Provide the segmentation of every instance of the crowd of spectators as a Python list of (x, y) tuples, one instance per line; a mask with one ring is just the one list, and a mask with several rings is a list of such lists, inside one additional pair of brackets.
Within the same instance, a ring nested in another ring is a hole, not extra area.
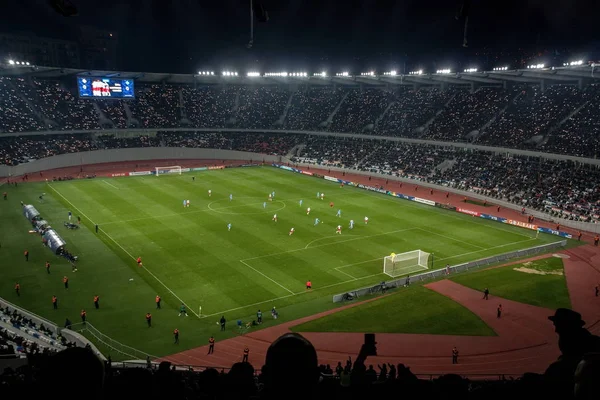
[(33, 320), (22, 314), (18, 310), (0, 306), (0, 355), (18, 357), (40, 354), (51, 354), (69, 347), (75, 347), (74, 343), (69, 342), (62, 336), (54, 330), (41, 324), (36, 324)]
[(495, 120), (483, 133), (480, 139), (479, 143), (495, 146), (518, 147), (530, 141), (531, 148), (535, 146), (538, 140), (542, 140), (544, 135), (548, 134), (549, 130), (585, 102), (584, 90), (580, 90), (576, 86), (564, 85), (555, 85), (549, 87), (543, 92), (539, 86), (531, 86), (523, 87), (520, 94), (514, 98), (504, 113)]
[(471, 132), (477, 131), (495, 116), (508, 104), (509, 98), (513, 96), (511, 91), (498, 88), (483, 87), (473, 93), (466, 90), (456, 90), (450, 102), (436, 118), (426, 131), (424, 138), (447, 141), (465, 141)]
[(287, 114), (284, 124), (285, 129), (294, 130), (302, 130), (306, 131), (317, 130), (321, 124), (325, 124), (330, 115), (343, 98), (345, 92), (341, 89), (329, 88), (312, 88), (305, 90), (296, 91), (293, 96), (291, 106)]
[[(515, 396), (524, 398), (543, 397), (580, 400), (594, 399), (599, 389), (597, 376), (600, 372), (600, 339), (576, 323), (555, 322), (562, 357), (550, 364), (544, 373), (529, 373), (519, 377), (502, 377), (490, 380), (470, 380), (457, 374), (448, 374), (420, 380), (405, 364), (369, 364), (369, 355), (377, 354), (377, 348), (364, 344), (355, 359), (349, 357), (334, 368), (330, 365), (319, 365), (317, 353), (312, 343), (299, 334), (291, 333), (285, 334), (274, 341), (267, 351), (264, 364), (258, 372), (249, 362), (236, 363), (227, 369), (203, 368), (199, 370), (180, 368), (165, 361), (157, 365), (149, 361), (134, 368), (118, 367), (108, 359), (103, 364), (89, 348), (70, 348), (53, 355), (31, 355), (28, 365), (15, 370), (7, 369), (0, 377), (2, 392), (8, 394), (32, 394), (39, 390), (47, 399), (63, 398), (66, 388), (92, 399), (128, 399), (133, 394), (144, 399), (242, 399), (270, 400), (281, 399), (349, 399), (415, 397), (427, 399), (503, 399)], [(570, 310), (561, 309), (577, 315)]]
[(44, 127), (35, 116), (33, 111), (29, 105), (19, 93), (17, 84), (21, 79), (12, 79), (0, 77), (0, 131), (5, 132), (12, 132), (33, 131), (42, 130)]
[(492, 197), (507, 200), (525, 207), (560, 214), (570, 219), (587, 221), (600, 219), (600, 169), (595, 166), (577, 163), (567, 160), (554, 160), (475, 151), (463, 151), (456, 154), (455, 163), (443, 172), (437, 171), (428, 178), (429, 182), (440, 184), (459, 189), (472, 191)]
[(286, 90), (276, 88), (260, 87), (257, 88), (252, 87), (240, 89), (240, 93), (239, 106), (235, 115), (235, 126), (244, 129), (271, 129), (283, 115), (286, 105), (291, 93)]
[(86, 130), (140, 128), (154, 129), (167, 128), (218, 128), (316, 130), (335, 132), (411, 137), (448, 141), (472, 141), (478, 144), (535, 149), (594, 158), (600, 150), (600, 116), (594, 107), (600, 100), (600, 84), (591, 84), (580, 88), (573, 85), (549, 85), (543, 90), (537, 85), (516, 85), (506, 87), (480, 87), (473, 91), (452, 86), (444, 90), (437, 88), (379, 88), (283, 86), (197, 86), (162, 83), (137, 83), (135, 99), (117, 100), (80, 99), (63, 81), (50, 79), (0, 77), (0, 132), (8, 133), (50, 130)]
[(370, 130), (370, 125), (374, 125), (377, 120), (385, 110), (392, 102), (393, 96), (391, 92), (379, 89), (348, 89), (347, 96), (334, 117), (330, 126), (330, 130), (336, 132), (357, 133), (361, 133), (366, 130)]
[(379, 135), (392, 136), (415, 137), (420, 136), (425, 125), (429, 121), (434, 118), (437, 112), (442, 110), (445, 104), (452, 98), (454, 91), (452, 90), (442, 91), (438, 89), (423, 89), (419, 90), (399, 89), (387, 113), (375, 127), (374, 133)]

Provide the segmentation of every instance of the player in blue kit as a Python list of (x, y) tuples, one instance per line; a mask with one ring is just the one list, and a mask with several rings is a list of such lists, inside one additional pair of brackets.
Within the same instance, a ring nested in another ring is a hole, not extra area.
[(336, 217), (341, 217), (341, 209), (339, 209), (336, 214)]
[(351, 229), (353, 229), (354, 225), (354, 221), (352, 220), (350, 220), (349, 227)]
[(228, 230), (229, 231), (230, 231), (232, 226), (231, 222), (230, 224), (229, 222), (227, 226)]
[(267, 204), (266, 202), (263, 202), (263, 208), (266, 208)]
[(302, 198), (299, 202), (299, 206), (302, 207), (303, 202)]
[(320, 221), (319, 218), (316, 218), (314, 224), (314, 226), (318, 225)]
[(229, 196), (229, 200), (232, 201), (233, 197), (233, 196), (231, 193)]

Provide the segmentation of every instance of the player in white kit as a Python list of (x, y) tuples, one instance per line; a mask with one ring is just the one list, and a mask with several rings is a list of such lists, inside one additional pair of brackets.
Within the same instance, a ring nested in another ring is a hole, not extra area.
[(294, 229), (293, 226), (290, 230), (289, 235), (290, 236), (294, 233)]
[(367, 224), (368, 224), (369, 219), (366, 215), (364, 218), (364, 223)]
[(306, 214), (309, 215), (311, 210), (309, 206), (306, 211), (307, 211)]
[(208, 191), (208, 195), (210, 198), (212, 194), (212, 190), (209, 189)]
[(277, 214), (274, 214), (272, 220), (272, 221), (277, 222), (278, 221), (277, 216)]
[(342, 227), (340, 226), (342, 225), (338, 225), (336, 229), (336, 234), (341, 234)]

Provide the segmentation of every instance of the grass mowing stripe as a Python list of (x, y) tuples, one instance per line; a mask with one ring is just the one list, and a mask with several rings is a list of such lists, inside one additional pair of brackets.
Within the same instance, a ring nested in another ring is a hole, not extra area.
[(426, 229), (421, 228), (417, 228), (429, 234), (434, 235), (448, 239), (452, 241), (454, 241), (466, 244), (473, 247), (476, 247), (483, 250), (485, 249), (484, 247), (471, 243), (470, 242), (455, 238), (445, 235), (434, 232)]
[[(198, 314), (178, 296), (163, 282), (157, 277), (149, 270), (142, 264), (142, 268), (159, 283), (170, 293), (190, 310), (195, 316), (199, 318)], [(47, 185), (66, 202), (74, 209), (80, 213), (80, 214), (94, 225), (95, 224), (90, 218), (59, 192), (50, 184)], [(105, 236), (113, 242), (125, 253), (134, 261), (137, 259), (130, 253), (120, 244), (104, 231), (100, 229)]]
[[(517, 230), (513, 231), (500, 228), (491, 224), (487, 224), (480, 222), (476, 219), (472, 219), (472, 223), (496, 230), (501, 231), (512, 234), (526, 237), (530, 238), (531, 236), (518, 232)], [(383, 201), (394, 202), (398, 202), (399, 199), (387, 198), (382, 196), (388, 196), (373, 192), (360, 189), (362, 191), (361, 195), (366, 196), (374, 197)], [(439, 211), (447, 211), (442, 214), (440, 213), (441, 216), (460, 220), (461, 221), (466, 221), (466, 219), (461, 216), (451, 214), (456, 212), (455, 211), (445, 210), (440, 208)], [(423, 207), (413, 204), (409, 200), (404, 203), (399, 202), (401, 204), (414, 209), (423, 210)], [(494, 225), (498, 223), (494, 221)]]
[(285, 290), (292, 294), (295, 293), (278, 282), (266, 275), (260, 271), (249, 265), (249, 264), (242, 260), (239, 260), (242, 264), (256, 272)]

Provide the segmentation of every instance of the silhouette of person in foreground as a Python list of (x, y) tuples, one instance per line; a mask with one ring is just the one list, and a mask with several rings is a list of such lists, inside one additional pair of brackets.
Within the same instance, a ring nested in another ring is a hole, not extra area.
[(302, 336), (296, 333), (289, 333), (280, 337), (272, 343), (267, 352), (263, 369), (264, 387), (264, 393), (267, 399), (280, 399), (284, 397), (288, 399), (306, 399), (315, 397), (320, 374), (318, 367), (317, 354), (313, 345)]
[(561, 354), (556, 362), (552, 363), (545, 372), (546, 390), (558, 398), (569, 398), (573, 396), (575, 374), (578, 364), (583, 360), (585, 353), (595, 353), (600, 352), (600, 337), (592, 335), (588, 330), (584, 328), (585, 323), (582, 319), (580, 314), (572, 310), (564, 308), (558, 308), (553, 316), (547, 317), (554, 323), (555, 331), (559, 337), (558, 344)]

